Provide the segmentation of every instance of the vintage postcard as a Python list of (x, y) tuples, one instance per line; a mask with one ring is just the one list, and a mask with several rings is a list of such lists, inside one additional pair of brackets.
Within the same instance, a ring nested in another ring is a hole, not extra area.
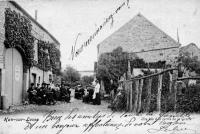
[(95, 134), (200, 134), (200, 19), (200, 0), (195, 0), (75, 0), (18, 0), (12, 1), (0, 0), (0, 134)]

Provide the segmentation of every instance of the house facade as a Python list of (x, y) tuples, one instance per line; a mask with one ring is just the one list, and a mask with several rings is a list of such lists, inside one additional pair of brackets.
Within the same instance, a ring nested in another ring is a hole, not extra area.
[(109, 53), (111, 52), (118, 47), (122, 47), (122, 48), (124, 52), (128, 52), (133, 57), (137, 56), (138, 57), (144, 59), (145, 62), (150, 62), (165, 61), (168, 63), (174, 62), (174, 60), (178, 57), (180, 44), (173, 39), (161, 30), (142, 15), (138, 14), (132, 19), (104, 40), (97, 46), (98, 56), (99, 57), (104, 53)]
[(0, 90), (1, 100), (0, 106), (5, 109), (12, 105), (17, 105), (22, 103), (26, 98), (27, 90), (29, 87), (30, 83), (34, 83), (36, 85), (37, 83), (42, 84), (42, 82), (49, 83), (55, 79), (61, 67), (60, 60), (60, 43), (43, 27), (34, 19), (19, 5), (13, 1), (2, 1), (0, 4)]

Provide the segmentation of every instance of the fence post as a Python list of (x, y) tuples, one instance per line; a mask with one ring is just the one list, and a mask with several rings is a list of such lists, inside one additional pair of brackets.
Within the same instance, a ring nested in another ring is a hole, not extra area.
[(129, 82), (130, 94), (130, 102), (129, 103), (130, 107), (130, 111), (132, 111), (133, 107), (132, 100), (133, 102), (133, 96), (132, 98), (133, 94), (132, 82), (133, 81)]
[(130, 92), (129, 93), (130, 89), (129, 90), (128, 86), (129, 88), (127, 80), (125, 83), (125, 87), (127, 94), (127, 98), (126, 107), (126, 111), (129, 111), (129, 104)]
[(169, 82), (170, 80), (169, 85), (169, 91), (171, 94), (172, 90), (172, 82), (173, 84), (172, 75), (170, 71), (168, 72), (169, 74)]
[(173, 91), (172, 91), (174, 94), (174, 111), (177, 111), (177, 89), (178, 83), (177, 82), (178, 74), (178, 70), (174, 70), (172, 75), (173, 87)]
[(160, 113), (161, 109), (161, 98), (162, 84), (162, 79), (163, 75), (161, 73), (158, 77), (158, 89), (157, 102), (157, 111), (159, 111)]
[(139, 80), (135, 80), (135, 95), (134, 108), (134, 112), (137, 113), (138, 103), (138, 99), (139, 85)]
[(152, 82), (152, 78), (150, 77), (148, 81), (147, 89), (148, 89), (147, 103), (146, 110), (144, 111), (149, 112), (150, 111), (150, 107), (151, 97), (151, 88)]
[(175, 82), (174, 87), (174, 103), (175, 101), (174, 107), (174, 111), (178, 110), (177, 109), (177, 82)]
[(140, 79), (139, 93), (139, 97), (138, 101), (139, 99), (138, 106), (138, 112), (137, 110), (138, 114), (141, 110), (141, 98), (142, 94), (143, 82), (144, 79)]

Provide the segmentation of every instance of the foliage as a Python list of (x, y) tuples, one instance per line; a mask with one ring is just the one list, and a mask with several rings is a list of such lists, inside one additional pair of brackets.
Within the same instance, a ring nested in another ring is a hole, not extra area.
[(119, 77), (123, 75), (123, 74), (127, 72), (128, 66), (128, 54), (127, 52), (123, 52), (121, 47), (117, 47), (112, 53), (106, 53), (101, 55), (98, 62), (97, 69), (97, 78), (103, 80), (105, 85), (105, 89), (109, 91), (105, 91), (108, 92), (109, 92), (111, 84), (110, 82), (111, 78), (113, 81), (118, 81)]
[(60, 67), (56, 67), (57, 63), (60, 66), (60, 51), (56, 48), (54, 44), (52, 44), (39, 40), (38, 43), (38, 64), (36, 65), (34, 59), (34, 52), (35, 54), (34, 47), (34, 43), (35, 39), (31, 33), (32, 29), (31, 21), (27, 18), (14, 11), (10, 11), (12, 10), (10, 8), (6, 8), (5, 15), (5, 39), (4, 43), (6, 48), (16, 48), (23, 52), (23, 56), (24, 62), (23, 60), (24, 66), (24, 71), (33, 66), (35, 66), (34, 65), (45, 71), (51, 70), (51, 67), (54, 74), (55, 73), (59, 73), (60, 69)]
[(49, 51), (50, 62), (52, 70), (53, 73), (58, 74), (59, 74), (61, 66), (60, 58), (61, 54), (60, 55), (60, 50), (56, 48), (54, 44), (50, 43), (52, 44), (49, 44), (48, 53)]
[(184, 89), (180, 92), (179, 93), (177, 96), (177, 111), (180, 112), (200, 112), (200, 86), (198, 83), (197, 85), (193, 85), (188, 87), (189, 88)]
[(15, 47), (19, 49), (23, 52), (24, 56), (24, 71), (26, 71), (29, 67), (33, 66), (34, 60), (34, 38), (31, 33), (32, 27), (30, 20), (24, 16), (22, 16), (14, 11), (10, 11), (12, 10), (10, 8), (6, 8), (5, 15), (5, 42), (4, 40), (5, 47), (9, 48), (13, 48)]
[(80, 74), (77, 70), (70, 66), (67, 66), (64, 72), (63, 73), (63, 78), (66, 82), (71, 83), (72, 83), (76, 82), (80, 80)]
[(93, 76), (83, 76), (81, 79), (82, 83), (85, 85), (89, 85), (93, 82), (94, 78)]
[(38, 67), (43, 70), (46, 71), (50, 70), (51, 68), (50, 61), (47, 49), (48, 49), (48, 44), (46, 42), (39, 40), (38, 43), (38, 62), (37, 67)]
[(97, 76), (101, 79), (104, 79), (106, 77), (113, 80), (118, 80), (118, 78), (124, 74), (127, 70), (128, 60), (128, 53), (124, 52), (122, 52), (122, 48), (121, 47), (119, 47), (112, 51), (112, 53), (106, 53), (101, 55), (98, 62), (98, 72)]
[(44, 41), (39, 40), (38, 43), (38, 62), (37, 66), (41, 69), (45, 71), (51, 70), (52, 68), (52, 72), (55, 74), (59, 74), (60, 69), (60, 65), (56, 65), (59, 64), (60, 64), (60, 51), (54, 46), (56, 45), (52, 43), (48, 43)]
[[(128, 59), (130, 62), (131, 70), (134, 68), (164, 68), (165, 66), (165, 61), (161, 61), (155, 62), (147, 63), (142, 59), (138, 58), (136, 55), (132, 57), (129, 57), (129, 55), (127, 52), (123, 52), (122, 48), (120, 47), (119, 47), (115, 49), (110, 53), (106, 53), (101, 55), (98, 62), (97, 69), (97, 78), (99, 78), (104, 81), (104, 84), (107, 85), (105, 89), (111, 88), (110, 87), (110, 81), (108, 80), (118, 81), (119, 78), (125, 73), (127, 73), (128, 69)], [(134, 57), (135, 59), (132, 58)], [(148, 75), (147, 73), (146, 75)]]
[(116, 95), (114, 100), (111, 105), (111, 109), (114, 111), (124, 111), (126, 108), (126, 101), (127, 103), (126, 96), (126, 92), (123, 90), (118, 92), (121, 92), (116, 94), (118, 95)]
[(187, 52), (180, 54), (178, 60), (184, 68), (182, 72), (184, 73), (186, 70), (187, 72), (187, 70), (192, 72), (193, 71), (194, 71), (198, 74), (200, 74), (200, 61), (198, 61), (198, 57), (197, 56), (191, 57), (189, 53)]

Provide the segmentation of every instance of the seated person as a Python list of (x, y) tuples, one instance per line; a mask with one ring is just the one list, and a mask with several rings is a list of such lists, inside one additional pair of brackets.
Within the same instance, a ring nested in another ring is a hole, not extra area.
[(42, 83), (42, 87), (38, 89), (37, 95), (38, 97), (38, 104), (46, 104), (47, 99), (46, 96), (46, 83)]
[(58, 83), (54, 89), (53, 90), (54, 94), (54, 98), (57, 102), (60, 98), (60, 89)]
[(34, 83), (31, 83), (31, 87), (27, 90), (28, 94), (28, 96), (30, 104), (38, 103), (37, 102), (37, 92), (34, 86)]
[(66, 89), (65, 87), (62, 83), (60, 90), (60, 96), (62, 101), (64, 101), (69, 102), (70, 100), (70, 92), (68, 86)]
[(46, 92), (46, 96), (47, 102), (46, 100), (47, 104), (55, 104), (54, 95), (54, 93), (51, 87), (48, 86), (51, 84), (47, 84)]

